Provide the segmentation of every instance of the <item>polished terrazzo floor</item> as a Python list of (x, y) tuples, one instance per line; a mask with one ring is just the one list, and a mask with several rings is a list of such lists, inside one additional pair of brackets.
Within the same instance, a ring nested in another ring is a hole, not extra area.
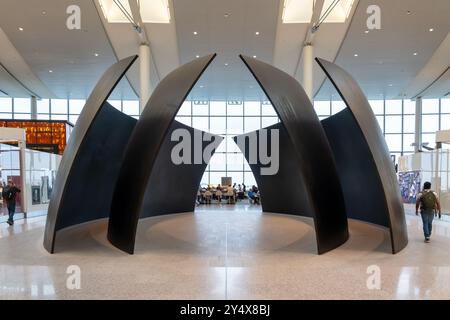
[[(106, 221), (103, 220), (66, 230), (58, 236), (57, 254), (49, 255), (42, 246), (45, 217), (39, 217), (18, 221), (12, 228), (3, 223), (0, 227), (0, 299), (250, 299), (450, 299), (450, 221), (436, 221), (431, 244), (423, 243), (420, 218), (408, 213), (407, 220), (410, 241), (408, 247), (397, 255), (391, 255), (388, 231), (377, 226), (350, 220), (350, 239), (338, 249), (320, 256), (316, 254), (314, 230), (311, 219), (290, 216), (261, 213), (259, 206), (240, 204), (236, 206), (216, 205), (198, 207), (195, 214), (190, 213), (140, 220), (135, 255), (126, 255), (113, 247), (106, 241)], [(81, 269), (81, 289), (67, 289), (67, 267), (75, 264)], [(367, 289), (367, 268), (374, 265), (380, 268), (381, 289)]]

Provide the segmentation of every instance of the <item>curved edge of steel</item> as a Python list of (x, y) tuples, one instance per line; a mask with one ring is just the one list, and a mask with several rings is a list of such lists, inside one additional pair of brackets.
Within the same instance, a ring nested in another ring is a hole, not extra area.
[(145, 196), (147, 185), (153, 169), (156, 158), (170, 126), (183, 102), (199, 78), (217, 54), (211, 54), (194, 60), (181, 66), (170, 73), (158, 84), (146, 105), (134, 129), (127, 146), (112, 201), (107, 235), (108, 239), (114, 246), (127, 253), (133, 254), (134, 249), (137, 226)]
[(45, 228), (43, 246), (50, 253), (54, 253), (54, 248), (57, 224), (61, 201), (66, 191), (66, 183), (70, 177), (73, 164), (78, 154), (79, 149), (95, 118), (111, 93), (121, 79), (137, 58), (139, 56), (135, 55), (121, 60), (117, 62), (108, 68), (97, 83), (94, 89), (87, 100), (78, 120), (70, 136), (57, 173), (49, 205)]
[[(191, 212), (195, 210), (195, 200), (201, 180), (207, 166), (209, 159), (202, 158), (192, 162), (195, 152), (203, 154), (208, 147), (211, 157), (224, 138), (220, 136), (201, 131), (181, 123), (175, 120), (171, 125), (159, 152), (156, 160), (148, 183), (140, 216), (141, 218), (178, 213)], [(195, 144), (191, 144), (185, 148), (190, 148), (191, 164), (182, 163), (178, 164), (174, 164), (171, 160), (171, 153), (175, 146), (183, 142), (176, 139), (172, 140), (173, 133), (179, 129), (187, 130), (192, 137), (202, 137), (202, 148), (197, 150)]]
[(258, 82), (275, 109), (290, 138), (297, 156), (299, 171), (307, 188), (307, 195), (312, 208), (315, 228), (318, 253), (322, 254), (335, 248), (346, 242), (349, 236), (347, 219), (344, 198), (332, 151), (323, 128), (317, 116), (309, 99), (300, 84), (290, 75), (268, 64), (246, 56), (240, 55), (243, 61)]
[(338, 92), (341, 97), (352, 114), (356, 123), (361, 131), (372, 156), (381, 183), (388, 212), (386, 212), (389, 222), (389, 228), (391, 237), (392, 253), (396, 253), (405, 248), (408, 242), (407, 230), (404, 209), (394, 167), (392, 163), (387, 145), (375, 116), (365, 95), (357, 83), (350, 74), (340, 67), (333, 63), (320, 58), (315, 59)]
[[(310, 217), (313, 217), (312, 210), (308, 202), (307, 192), (299, 171), (295, 151), (288, 135), (282, 123), (278, 123), (267, 127), (233, 137), (233, 139), (243, 154), (251, 169), (257, 183), (261, 198), (261, 205), (264, 212), (278, 213)], [(261, 163), (259, 158), (255, 161), (249, 156), (250, 148), (249, 144), (251, 139), (256, 140), (256, 148), (253, 149), (259, 156), (260, 152), (260, 134), (271, 134), (271, 130), (278, 130), (279, 134), (279, 159), (278, 172), (273, 175), (263, 175), (261, 170), (269, 165)], [(245, 139), (245, 144), (238, 143), (239, 139)], [(260, 132), (265, 129), (267, 132)]]

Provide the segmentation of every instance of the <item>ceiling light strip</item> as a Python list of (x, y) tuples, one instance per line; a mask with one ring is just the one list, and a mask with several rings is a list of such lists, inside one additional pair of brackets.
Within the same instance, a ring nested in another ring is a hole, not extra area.
[(323, 17), (319, 18), (319, 23), (318, 21), (317, 27), (319, 27), (329, 15), (339, 2), (341, 0), (333, 0), (333, 1), (322, 16)]
[[(342, 50), (344, 44), (348, 36), (350, 30), (354, 21), (355, 12), (356, 13), (361, 2), (358, 0), (357, 1), (351, 17), (350, 21), (348, 21), (347, 30), (346, 28), (345, 34), (341, 42), (334, 58), (332, 62), (335, 63), (338, 57)], [(323, 80), (319, 87), (313, 95), (313, 99), (317, 96), (324, 85), (328, 77), (324, 76)], [(353, 11), (351, 7), (349, 13), (349, 14)], [(298, 68), (298, 64), (295, 72), (296, 73)], [(352, 2), (352, 8), (354, 3), (355, 2)]]
[(31, 90), (25, 85), (17, 78), (0, 62), (0, 67), (2, 68), (15, 80), (31, 95), (29, 96), (33, 96), (37, 98), (37, 99), (41, 99), (41, 97)]
[(129, 21), (131, 23), (135, 26), (137, 26), (137, 25), (130, 13), (129, 13), (119, 0), (113, 0), (114, 4), (118, 5), (117, 6), (122, 12)]
[(415, 99), (419, 97), (423, 96), (424, 93), (438, 81), (450, 70), (450, 66), (449, 66), (436, 78), (427, 86), (421, 91), (412, 97), (411, 100)]
[[(95, 4), (96, 11), (102, 27), (106, 38), (115, 57), (118, 62), (120, 60), (116, 51), (112, 43), (106, 28), (98, 7)], [(135, 95), (135, 96), (139, 98), (139, 95), (137, 91), (133, 86), (127, 74), (125, 74), (125, 77), (131, 89)], [(102, 11), (100, 2), (99, 1), (100, 11), (101, 9)], [(107, 21), (107, 17), (105, 15), (105, 21)]]

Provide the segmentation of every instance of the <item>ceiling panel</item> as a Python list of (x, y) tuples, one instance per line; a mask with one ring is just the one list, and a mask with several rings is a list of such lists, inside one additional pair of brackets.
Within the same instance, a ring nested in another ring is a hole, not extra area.
[[(408, 85), (425, 65), (446, 36), (450, 29), (450, 20), (448, 16), (450, 12), (450, 0), (432, 0), (428, 1), (418, 0), (360, 0), (359, 4), (344, 42), (336, 60), (338, 64), (352, 74), (370, 99), (379, 99), (384, 97), (388, 99), (403, 98)], [(368, 5), (377, 4), (381, 10), (381, 30), (371, 30), (367, 33), (366, 21), (368, 17), (366, 12)], [(328, 99), (331, 91), (326, 83), (315, 98), (322, 99)], [(428, 30), (433, 27), (432, 33)]]
[(226, 1), (216, 0), (174, 0), (173, 2), (180, 57), (181, 62), (185, 63), (200, 56), (215, 52), (218, 56), (207, 70), (193, 90), (189, 98), (196, 100), (208, 99), (217, 100), (224, 100), (265, 99), (264, 94), (244, 65), (238, 57), (240, 53), (252, 56), (256, 54), (256, 58), (269, 63), (273, 63), (273, 55), (279, 6), (279, 1), (269, 0), (230, 0)]
[[(0, 14), (0, 26), (32, 70), (54, 94), (60, 98), (87, 98), (96, 83), (104, 71), (112, 64), (117, 61), (106, 36), (92, 0), (79, 0), (75, 2), (70, 0), (34, 0), (31, 6), (29, 0), (2, 0)], [(69, 30), (66, 26), (66, 20), (69, 15), (66, 12), (68, 5), (77, 4), (81, 10), (81, 30)], [(117, 92), (123, 91), (126, 96), (132, 92), (127, 82), (122, 82)], [(18, 30), (20, 26), (24, 31)]]

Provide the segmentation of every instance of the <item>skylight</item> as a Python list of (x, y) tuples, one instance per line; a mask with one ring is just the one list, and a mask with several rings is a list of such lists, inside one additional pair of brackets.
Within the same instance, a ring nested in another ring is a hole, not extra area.
[[(310, 23), (313, 12), (313, 2), (316, 0), (284, 0), (284, 5), (282, 19), (283, 23)], [(334, 6), (330, 13), (324, 21), (326, 23), (341, 23), (345, 22), (349, 15), (354, 0), (325, 0), (323, 8), (322, 7), (321, 17), (323, 17), (330, 6)]]
[[(169, 7), (168, 0), (139, 0), (140, 9), (140, 13), (144, 23), (170, 23), (170, 12)], [(130, 15), (131, 11), (128, 0), (99, 0), (99, 2), (106, 20), (110, 23), (128, 23), (129, 21), (125, 15), (116, 3), (120, 4)]]

